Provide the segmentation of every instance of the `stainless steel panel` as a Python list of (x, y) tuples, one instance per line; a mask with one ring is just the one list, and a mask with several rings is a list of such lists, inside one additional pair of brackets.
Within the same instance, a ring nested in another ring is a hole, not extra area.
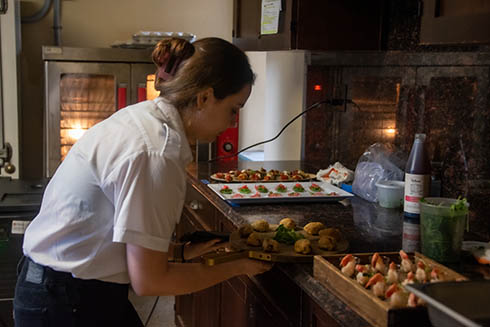
[(486, 326), (490, 326), (490, 281), (484, 280), (475, 280), (471, 281), (449, 282), (423, 284), (410, 284), (406, 287), (417, 296), (428, 302), (429, 314), (431, 322), (435, 327), (450, 326), (469, 326), (473, 327)]
[(130, 63), (152, 63), (152, 49), (132, 49), (110, 48), (79, 48), (67, 47), (43, 46), (42, 51), (43, 60), (58, 61), (68, 61), (91, 62), (107, 62)]

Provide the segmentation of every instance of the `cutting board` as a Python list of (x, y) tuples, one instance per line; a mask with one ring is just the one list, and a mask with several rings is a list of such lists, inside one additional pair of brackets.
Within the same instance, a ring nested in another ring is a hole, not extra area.
[[(241, 238), (237, 230), (230, 235), (231, 252), (221, 252), (208, 254), (203, 257), (203, 263), (209, 266), (242, 258), (249, 258), (272, 262), (295, 263), (312, 263), (314, 255), (321, 255), (326, 256), (341, 253), (345, 253), (349, 247), (349, 242), (345, 239), (340, 240), (333, 251), (326, 251), (319, 248), (317, 242), (320, 236), (314, 236), (310, 235), (300, 228), (295, 231), (311, 241), (312, 249), (312, 253), (306, 255), (298, 253), (294, 251), (294, 245), (288, 245), (283, 243), (279, 243), (279, 252), (265, 252), (261, 246), (254, 247), (247, 244), (245, 238)], [(271, 231), (268, 232), (258, 233), (260, 239), (273, 238), (275, 234), (274, 230), (276, 226), (272, 225)]]

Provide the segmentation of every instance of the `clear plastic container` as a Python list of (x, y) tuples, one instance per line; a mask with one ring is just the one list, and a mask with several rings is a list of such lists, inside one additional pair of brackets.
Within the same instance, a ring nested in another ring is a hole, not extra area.
[[(464, 231), (467, 225), (467, 220), (469, 204), (465, 201), (447, 198), (425, 198), (420, 204), (420, 214), (421, 252), (425, 255), (441, 263), (453, 263), (459, 261), (463, 238)], [(454, 205), (458, 203), (458, 200), (460, 205)]]
[(377, 196), (378, 202), (381, 207), (388, 208), (400, 208), (403, 204), (404, 191), (404, 187), (405, 183), (402, 181), (393, 181), (384, 180), (376, 182), (377, 192)]

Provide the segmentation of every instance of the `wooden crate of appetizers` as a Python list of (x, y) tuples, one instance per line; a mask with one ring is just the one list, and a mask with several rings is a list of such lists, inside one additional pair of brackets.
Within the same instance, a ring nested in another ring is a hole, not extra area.
[[(356, 280), (355, 273), (351, 278), (341, 273), (340, 264), (345, 255), (332, 255), (328, 256), (314, 256), (313, 274), (315, 278), (331, 292), (337, 296), (353, 310), (373, 326), (431, 326), (428, 316), (426, 307), (423, 304), (415, 307), (392, 307), (389, 302), (374, 295), (371, 289), (367, 289)], [(410, 260), (420, 259), (431, 268), (436, 268), (441, 279), (448, 281), (463, 280), (467, 280), (467, 278), (419, 253), (415, 252), (415, 254), (409, 254)], [(398, 252), (380, 252), (379, 255), (399, 264), (401, 260)], [(369, 263), (374, 253), (360, 253), (352, 255), (359, 260), (362, 265)]]

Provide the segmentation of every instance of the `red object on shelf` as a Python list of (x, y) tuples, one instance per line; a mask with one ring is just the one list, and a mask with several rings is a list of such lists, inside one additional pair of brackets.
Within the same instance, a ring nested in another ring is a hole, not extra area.
[(147, 99), (147, 92), (145, 84), (141, 84), (143, 85), (139, 85), (137, 91), (137, 101), (139, 102), (146, 101)]
[(120, 83), (117, 92), (117, 110), (121, 109), (127, 106), (127, 85), (124, 83)]
[[(238, 125), (239, 120), (238, 113), (237, 115), (236, 122), (234, 127), (230, 127), (218, 136), (216, 141), (217, 149), (217, 157), (232, 155), (238, 151), (238, 135), (239, 137), (238, 129), (239, 123)], [(237, 160), (237, 156), (224, 159), (229, 161), (233, 160)]]

